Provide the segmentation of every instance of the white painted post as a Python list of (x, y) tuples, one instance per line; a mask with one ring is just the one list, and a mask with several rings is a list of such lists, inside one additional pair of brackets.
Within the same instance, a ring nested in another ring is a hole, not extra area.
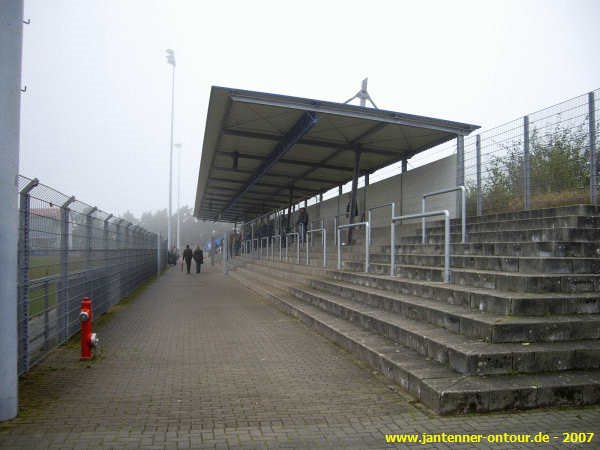
[(17, 181), (19, 158), (20, 105), (21, 83), (21, 65), (23, 26), (23, 0), (3, 1), (0, 10), (0, 114), (2, 118), (0, 122), (0, 203), (6, 213), (0, 215), (0, 422), (14, 418), (18, 414), (17, 362), (18, 358), (17, 313), (17, 275), (18, 219), (17, 208), (18, 188)]

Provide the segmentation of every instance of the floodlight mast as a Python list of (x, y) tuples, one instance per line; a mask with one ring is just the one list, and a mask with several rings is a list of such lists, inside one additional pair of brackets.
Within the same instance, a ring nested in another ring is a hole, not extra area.
[(167, 63), (172, 66), (172, 91), (171, 114), (170, 150), (169, 165), (169, 191), (168, 212), (167, 231), (168, 251), (172, 251), (172, 235), (171, 226), (172, 204), (172, 168), (173, 146), (174, 109), (175, 74), (175, 66), (176, 66), (174, 50), (170, 49), (166, 49), (166, 55)]
[(343, 103), (348, 103), (357, 98), (360, 100), (360, 106), (365, 108), (366, 104), (367, 99), (375, 109), (379, 109), (378, 108), (372, 99), (367, 90), (368, 78), (364, 78), (362, 82), (360, 90), (352, 97)]

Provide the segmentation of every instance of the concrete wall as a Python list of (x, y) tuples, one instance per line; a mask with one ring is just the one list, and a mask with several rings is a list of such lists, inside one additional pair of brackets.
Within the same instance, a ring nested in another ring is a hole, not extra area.
[[(396, 215), (416, 213), (421, 212), (422, 194), (456, 186), (456, 154), (393, 177), (371, 184), (367, 189), (367, 208), (391, 202), (396, 202)], [(308, 214), (311, 221), (323, 218), (332, 219), (337, 214), (339, 201), (340, 214), (345, 215), (347, 205), (350, 200), (351, 193), (347, 192), (340, 197), (335, 197), (318, 204), (308, 207)], [(456, 199), (457, 193), (450, 193), (427, 199), (427, 210), (448, 209), (453, 217), (457, 217)], [(391, 211), (390, 207), (378, 209), (373, 212), (373, 226), (382, 226), (390, 224)], [(359, 216), (362, 216), (365, 210), (363, 188), (358, 190), (358, 204)], [(341, 223), (346, 223), (345, 216)]]

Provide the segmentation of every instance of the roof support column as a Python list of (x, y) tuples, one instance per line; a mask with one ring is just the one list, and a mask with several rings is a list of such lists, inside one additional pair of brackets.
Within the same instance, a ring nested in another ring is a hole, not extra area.
[[(361, 153), (359, 150), (355, 150), (355, 158), (354, 173), (352, 183), (352, 190), (351, 195), (349, 215), (349, 219), (348, 223), (350, 224), (354, 223), (354, 217), (357, 207), (357, 196), (358, 180), (360, 172), (360, 159)], [(347, 244), (350, 245), (352, 241), (352, 233), (353, 229), (351, 226), (348, 230)]]

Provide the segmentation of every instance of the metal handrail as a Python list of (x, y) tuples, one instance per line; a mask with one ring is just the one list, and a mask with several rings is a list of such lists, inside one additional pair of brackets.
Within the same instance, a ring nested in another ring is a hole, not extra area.
[[(326, 237), (326, 231), (324, 227), (320, 227), (322, 228), (308, 230), (306, 235), (310, 235), (312, 233), (316, 232), (320, 232), (322, 233), (323, 255), (323, 267), (327, 268), (327, 259), (326, 261), (327, 256), (326, 243), (327, 242)], [(306, 265), (310, 264), (309, 263), (309, 243), (307, 238), (306, 243)], [(312, 244), (312, 240), (311, 238), (311, 242)]]
[(274, 260), (274, 243), (275, 239), (278, 239), (279, 243), (279, 259), (281, 262), (282, 258), (282, 251), (281, 240), (281, 236), (282, 235), (278, 234), (277, 235), (273, 235), (271, 238), (271, 260), (275, 261)]
[(373, 210), (389, 206), (391, 206), (391, 216), (394, 217), (395, 215), (395, 203), (393, 202), (375, 206), (368, 209), (368, 221), (370, 226), (370, 230), (369, 237), (370, 243), (372, 243), (372, 225), (371, 227), (372, 219), (372, 212)]
[(369, 222), (365, 221), (366, 222), (359, 222), (351, 224), (342, 225), (338, 226), (336, 231), (337, 237), (337, 266), (338, 270), (341, 270), (341, 230), (345, 228), (350, 228), (360, 226), (365, 226), (365, 272), (368, 273), (369, 269), (369, 254), (370, 248), (369, 237), (370, 227)]
[[(395, 222), (407, 219), (413, 219), (437, 216), (444, 215), (445, 226), (444, 261), (444, 282), (447, 283), (450, 281), (450, 268), (449, 270), (450, 262), (450, 214), (448, 210), (440, 210), (424, 213), (399, 216), (392, 217), (391, 224), (391, 229), (395, 229)], [(391, 245), (390, 273), (391, 277), (395, 275), (395, 234), (393, 234)]]
[(286, 245), (285, 258), (287, 263), (288, 257), (288, 251), (289, 245), (288, 236), (296, 236), (296, 245), (297, 249), (296, 262), (298, 264), (300, 264), (299, 240), (299, 233), (295, 232), (290, 232), (292, 233), (286, 233)]
[[(422, 202), (422, 213), (425, 213), (425, 198), (446, 193), (458, 191), (461, 191), (461, 211), (462, 231), (461, 233), (462, 243), (466, 243), (466, 190), (463, 185), (428, 193), (423, 195)], [(424, 218), (422, 220), (422, 243), (424, 244), (426, 240), (426, 222)]]

